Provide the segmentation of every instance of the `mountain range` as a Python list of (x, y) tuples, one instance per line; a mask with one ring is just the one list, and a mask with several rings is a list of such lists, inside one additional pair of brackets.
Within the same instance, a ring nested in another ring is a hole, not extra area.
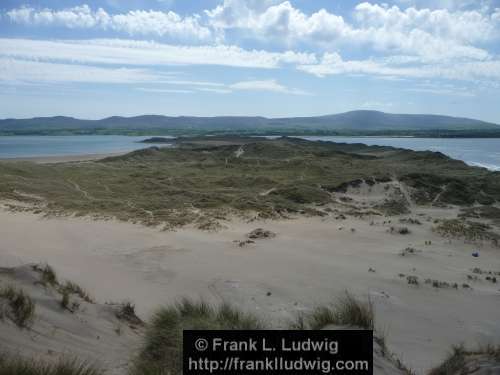
[(395, 114), (365, 110), (358, 110), (332, 115), (305, 117), (273, 118), (242, 116), (227, 116), (207, 117), (146, 115), (131, 117), (114, 116), (98, 120), (87, 120), (61, 116), (24, 119), (8, 119), (0, 120), (0, 134), (158, 134), (168, 134), (219, 133), (287, 134), (380, 135), (479, 136), (500, 136), (500, 125), (473, 119), (438, 115), (418, 114)]

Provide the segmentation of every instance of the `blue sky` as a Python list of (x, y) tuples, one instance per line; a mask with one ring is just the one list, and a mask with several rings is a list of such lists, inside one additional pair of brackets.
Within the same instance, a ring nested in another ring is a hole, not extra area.
[(100, 118), (115, 115), (159, 114), (212, 116), (219, 115), (304, 116), (335, 113), (358, 109), (372, 109), (396, 113), (431, 113), (470, 117), (500, 123), (500, 0), (397, 0), (390, 2), (364, 2), (348, 0), (245, 0), (133, 0), (129, 1), (109, 0), (46, 0), (31, 2), (4, 0), (0, 3), (0, 118), (63, 115), (85, 118)]

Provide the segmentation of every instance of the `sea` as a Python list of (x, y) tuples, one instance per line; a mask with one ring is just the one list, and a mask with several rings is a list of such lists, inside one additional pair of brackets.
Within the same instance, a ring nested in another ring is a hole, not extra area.
[[(58, 156), (67, 156), (116, 153), (126, 152), (148, 147), (152, 145), (139, 142), (150, 137), (146, 136), (94, 135), (80, 135), (78, 136), (0, 136), (0, 159), (27, 158)], [(311, 140), (317, 140), (350, 143), (363, 143), (369, 145), (375, 145), (390, 146), (420, 151), (427, 150), (440, 152), (453, 158), (461, 160), (470, 165), (486, 168), (495, 171), (500, 171), (500, 138), (426, 138), (404, 137), (349, 137), (327, 136), (309, 136), (301, 138)]]

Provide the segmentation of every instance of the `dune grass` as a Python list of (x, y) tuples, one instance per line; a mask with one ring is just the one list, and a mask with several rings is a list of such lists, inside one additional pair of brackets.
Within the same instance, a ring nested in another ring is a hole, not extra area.
[[(469, 357), (476, 357), (481, 356), (492, 362), (495, 361), (497, 367), (500, 363), (500, 346), (487, 345), (474, 350), (467, 350), (464, 345), (457, 345), (452, 347), (451, 353), (449, 355), (442, 364), (433, 369), (429, 373), (429, 375), (459, 375), (472, 373), (468, 364)], [(477, 365), (472, 366), (477, 369)], [(486, 367), (484, 371), (489, 371)], [(497, 372), (491, 372), (492, 374)], [(493, 371), (495, 370), (489, 369)]]
[(365, 329), (374, 329), (374, 323), (375, 315), (373, 306), (370, 300), (365, 302), (361, 302), (348, 292), (345, 292), (342, 296), (338, 298), (334, 305), (330, 306), (321, 306), (316, 308), (308, 318), (307, 316), (305, 325), (313, 329), (322, 329), (331, 325), (339, 325), (357, 327)]
[(13, 286), (6, 286), (0, 290), (0, 297), (7, 300), (9, 309), (6, 315), (18, 326), (22, 328), (26, 328), (30, 326), (34, 317), (36, 307), (30, 296), (25, 293), (23, 289), (17, 288)]
[(211, 329), (222, 330), (232, 330), (237, 329), (248, 330), (264, 328), (263, 324), (254, 316), (242, 312), (225, 303), (219, 306), (213, 306), (203, 301), (196, 301), (188, 299), (183, 299), (172, 306), (164, 307), (156, 312), (147, 330), (144, 346), (136, 360), (131, 375), (165, 374), (180, 374), (182, 370), (182, 332), (186, 329), (192, 329), (207, 330)]
[[(13, 210), (30, 209), (50, 215), (85, 215), (137, 222), (146, 225), (164, 225), (168, 228), (182, 226), (242, 213), (270, 218), (305, 212), (320, 214), (322, 205), (328, 204), (339, 187), (354, 181), (384, 181), (393, 177), (411, 184), (416, 192), (421, 191), (428, 192), (429, 198), (424, 202), (431, 202), (441, 190), (440, 186), (449, 182), (443, 182), (440, 176), (446, 176), (460, 182), (463, 189), (448, 191), (437, 198), (444, 203), (470, 204), (470, 199), (480, 202), (483, 196), (500, 202), (500, 174), (468, 166), (463, 163), (430, 152), (416, 152), (385, 147), (314, 142), (290, 138), (245, 141), (242, 147), (245, 153), (235, 156), (241, 145), (237, 139), (228, 139), (229, 144), (217, 146), (198, 144), (194, 145), (187, 140), (176, 148), (151, 148), (95, 162), (40, 165), (29, 163), (0, 163), (0, 199), (24, 202), (18, 205), (11, 204)], [(466, 188), (468, 192), (467, 201), (458, 193)], [(415, 177), (417, 173), (425, 174), (425, 178)]]
[(473, 221), (460, 219), (442, 219), (436, 226), (432, 227), (435, 232), (445, 237), (454, 238), (462, 238), (468, 241), (489, 240), (496, 241), (497, 245), (500, 239), (500, 235), (493, 232), (490, 225)]
[(77, 284), (71, 281), (66, 281), (62, 283), (58, 280), (57, 274), (53, 267), (46, 263), (42, 265), (33, 265), (32, 268), (41, 275), (40, 283), (46, 286), (50, 286), (56, 289), (62, 296), (62, 305), (65, 305), (64, 301), (68, 302), (69, 296), (73, 294), (79, 296), (83, 300), (89, 303), (94, 303), (93, 299), (87, 291)]
[(135, 304), (131, 301), (127, 300), (117, 304), (118, 308), (115, 314), (118, 319), (126, 322), (132, 326), (143, 326), (144, 322), (137, 316), (135, 309)]
[(40, 273), (41, 277), (41, 281), (44, 285), (48, 285), (53, 286), (59, 285), (58, 279), (55, 271), (48, 263), (41, 265), (34, 265), (32, 268), (36, 271)]
[(8, 356), (10, 355), (0, 353), (0, 375), (102, 375), (105, 373), (91, 364), (74, 359), (64, 359), (54, 362), (48, 362), (40, 360), (26, 359), (19, 356)]
[[(215, 306), (202, 301), (196, 301), (188, 299), (183, 299), (172, 306), (163, 307), (156, 312), (148, 326), (143, 347), (140, 353), (135, 360), (131, 375), (168, 374), (180, 374), (182, 367), (182, 331), (186, 329), (211, 330), (231, 330), (235, 329), (250, 330), (265, 329), (266, 327), (257, 317), (239, 310), (225, 303)], [(288, 328), (293, 329), (321, 329), (331, 325), (345, 325), (367, 329), (373, 329), (374, 323), (374, 311), (371, 302), (360, 302), (350, 294), (346, 292), (333, 307), (319, 307), (309, 316), (301, 316)]]
[(63, 295), (66, 294), (71, 295), (69, 294), (74, 294), (78, 296), (85, 301), (89, 303), (94, 303), (93, 299), (88, 292), (75, 283), (70, 281), (65, 281), (65, 283), (59, 286), (59, 290)]

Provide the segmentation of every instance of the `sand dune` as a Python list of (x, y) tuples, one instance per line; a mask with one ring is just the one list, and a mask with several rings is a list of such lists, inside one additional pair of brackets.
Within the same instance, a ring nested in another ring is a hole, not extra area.
[[(500, 271), (499, 250), (485, 243), (480, 247), (455, 240), (444, 239), (430, 230), (432, 224), (422, 219), (423, 225), (410, 225), (411, 234), (403, 235), (390, 233), (388, 220), (379, 216), (357, 219), (335, 220), (334, 215), (324, 218), (298, 218), (290, 220), (245, 223), (236, 219), (225, 223), (226, 228), (218, 232), (206, 232), (189, 228), (166, 232), (131, 224), (112, 221), (95, 221), (85, 218), (59, 218), (47, 219), (31, 214), (0, 211), (0, 265), (17, 266), (32, 262), (49, 262), (61, 277), (75, 281), (86, 289), (100, 302), (129, 299), (135, 302), (140, 316), (146, 320), (158, 305), (174, 301), (179, 296), (202, 297), (213, 301), (226, 300), (282, 326), (297, 313), (308, 311), (316, 305), (330, 302), (346, 289), (361, 297), (370, 296), (376, 307), (378, 329), (386, 333), (389, 347), (398, 357), (418, 373), (422, 373), (442, 360), (454, 343), (499, 343), (500, 325), (494, 311), (500, 310), (499, 285), (481, 279), (475, 281), (467, 280), (472, 268)], [(256, 241), (241, 247), (237, 243), (246, 238), (245, 234), (258, 227), (263, 227), (277, 233), (275, 238)], [(425, 278), (459, 284), (458, 288), (436, 288), (424, 283)], [(456, 211), (435, 208), (413, 213), (445, 217)], [(421, 282), (418, 286), (407, 284), (406, 275), (416, 275)], [(419, 251), (402, 257), (399, 252), (410, 246)], [(476, 258), (471, 256), (471, 252), (478, 249), (481, 255)], [(461, 288), (467, 282), (471, 288)]]

